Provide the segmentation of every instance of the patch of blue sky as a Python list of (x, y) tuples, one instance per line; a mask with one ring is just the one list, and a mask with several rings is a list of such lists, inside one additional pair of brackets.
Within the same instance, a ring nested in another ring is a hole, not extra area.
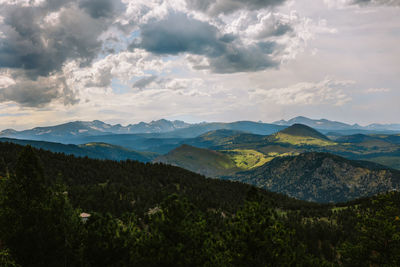
[(157, 71), (153, 70), (144, 70), (145, 75), (146, 74), (155, 75), (159, 75), (161, 74)]
[(175, 61), (181, 57), (180, 55), (168, 55), (170, 56), (166, 56), (162, 58), (162, 61), (165, 62)]
[(143, 78), (151, 76), (163, 76), (162, 74), (160, 75), (160, 73), (154, 70), (144, 70), (143, 72), (148, 75), (137, 76), (133, 76), (129, 81), (131, 83), (133, 83)]
[(140, 36), (140, 30), (135, 30), (137, 31), (133, 31), (128, 37), (125, 37), (125, 40), (129, 42), (133, 42), (132, 41)]
[(130, 88), (126, 85), (122, 84), (117, 78), (113, 78), (111, 82), (111, 87), (114, 93), (117, 94), (124, 94), (129, 92), (130, 90)]

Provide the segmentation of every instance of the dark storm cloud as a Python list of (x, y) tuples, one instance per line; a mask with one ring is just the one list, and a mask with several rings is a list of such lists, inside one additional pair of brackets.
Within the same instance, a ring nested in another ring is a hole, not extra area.
[(143, 89), (147, 86), (153, 82), (157, 79), (157, 76), (154, 75), (154, 76), (145, 77), (138, 80), (134, 83), (132, 87), (134, 88)]
[(76, 97), (60, 79), (56, 82), (45, 82), (45, 78), (53, 76), (60, 72), (65, 63), (71, 60), (78, 60), (82, 66), (90, 64), (102, 50), (102, 42), (98, 38), (112, 23), (111, 18), (121, 11), (121, 2), (109, 0), (48, 0), (34, 6), (26, 6), (14, 4), (1, 4), (0, 15), (4, 18), (0, 25), (0, 31), (2, 35), (0, 39), (0, 68), (12, 68), (16, 74), (15, 78), (18, 83), (1, 91), (0, 101), (12, 100), (24, 106), (42, 106), (48, 103), (53, 99), (63, 99), (65, 104), (72, 104), (76, 102)]
[(217, 15), (223, 13), (227, 14), (235, 11), (244, 9), (251, 10), (256, 10), (264, 8), (269, 8), (283, 4), (287, 0), (185, 0), (189, 8), (197, 10), (212, 15)]
[[(256, 45), (245, 47), (235, 35), (222, 35), (217, 28), (207, 23), (189, 17), (183, 14), (173, 13), (160, 21), (151, 22), (141, 28), (140, 41), (132, 45), (132, 47), (139, 47), (156, 54), (172, 54), (187, 53), (206, 56), (209, 60), (211, 71), (218, 73), (227, 73), (251, 71), (257, 71), (277, 66), (277, 63), (272, 60), (271, 55), (278, 47), (272, 42), (265, 43), (261, 42)], [(280, 30), (274, 34), (281, 34)], [(270, 35), (274, 35), (273, 31)]]
[(172, 13), (166, 18), (160, 21), (152, 22), (146, 25), (141, 28), (141, 41), (140, 46), (148, 51), (158, 54), (177, 54), (183, 52), (187, 52), (195, 54), (205, 54), (209, 55), (216, 54), (220, 54), (224, 48), (223, 41), (218, 39), (218, 29), (208, 23), (190, 18), (184, 14), (178, 13)]
[(264, 46), (264, 44), (260, 44), (256, 46), (245, 47), (247, 48), (240, 47), (236, 47), (231, 49), (220, 56), (213, 58), (209, 58), (210, 66), (212, 71), (216, 73), (224, 73), (247, 72), (251, 72), (260, 71), (269, 68), (277, 67), (279, 64), (271, 58), (269, 54), (273, 52), (275, 45)]
[[(0, 28), (7, 38), (0, 39), (0, 67), (7, 68), (19, 68), (27, 70), (31, 76), (45, 76), (54, 71), (59, 71), (65, 62), (69, 59), (80, 59), (83, 63), (88, 63), (97, 56), (103, 44), (98, 39), (99, 34), (106, 29), (107, 24), (102, 21), (94, 19), (76, 7), (71, 7), (60, 11), (57, 24), (47, 24), (43, 22), (44, 17), (48, 14), (49, 7), (45, 6), (32, 7), (10, 6), (6, 6), (1, 13), (5, 18), (4, 23)], [(53, 2), (49, 2), (53, 4), (52, 10), (58, 6)]]
[(103, 17), (111, 17), (115, 15), (116, 11), (121, 9), (123, 5), (120, 1), (114, 0), (81, 0), (80, 4), (78, 5), (82, 8), (95, 19)]

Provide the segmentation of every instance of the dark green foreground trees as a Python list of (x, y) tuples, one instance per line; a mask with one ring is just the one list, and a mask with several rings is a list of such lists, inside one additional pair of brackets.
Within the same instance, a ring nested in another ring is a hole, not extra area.
[[(147, 198), (147, 192), (135, 191), (130, 185), (133, 181), (122, 177), (119, 184), (92, 182), (88, 180), (83, 167), (78, 167), (79, 159), (58, 163), (55, 156), (26, 147), (20, 155), (16, 165), (4, 160), (0, 172), (0, 266), (400, 266), (400, 194), (395, 192), (334, 207), (330, 205), (312, 205), (285, 199), (280, 196), (266, 198), (263, 192), (247, 186), (226, 182), (224, 192), (215, 196), (218, 201), (202, 201), (203, 190), (215, 190), (214, 185), (193, 175), (193, 187), (184, 187), (185, 180), (173, 180), (171, 185), (166, 180), (160, 190), (176, 190), (157, 202)], [(181, 170), (155, 165), (138, 165), (158, 191), (161, 182), (152, 180), (160, 172), (168, 170), (167, 177), (179, 175)], [(67, 169), (74, 169), (76, 177), (81, 176), (85, 183), (81, 185), (62, 172), (55, 178), (45, 175), (51, 159), (58, 164), (65, 164)], [(124, 203), (127, 192), (136, 192), (131, 196), (142, 203), (139, 210), (133, 211), (131, 206), (117, 207), (115, 203)], [(81, 160), (87, 164), (107, 164), (114, 167), (120, 164), (134, 173), (135, 170), (129, 162), (117, 163)], [(78, 217), (83, 208), (92, 215), (86, 223)], [(77, 196), (82, 200), (82, 204), (71, 205), (70, 198)], [(248, 196), (241, 202), (233, 203), (234, 197), (239, 198), (242, 193)], [(112, 200), (114, 204), (100, 203), (108, 199)], [(151, 206), (143, 212), (138, 212), (147, 205)]]
[(15, 173), (3, 178), (1, 182), (0, 239), (10, 250), (14, 258), (23, 266), (61, 266), (67, 263), (72, 256), (74, 231), (75, 232), (79, 226), (79, 218), (69, 202), (61, 187), (51, 184), (44, 176), (42, 167), (33, 151), (31, 147), (26, 147), (20, 156), (17, 164)]

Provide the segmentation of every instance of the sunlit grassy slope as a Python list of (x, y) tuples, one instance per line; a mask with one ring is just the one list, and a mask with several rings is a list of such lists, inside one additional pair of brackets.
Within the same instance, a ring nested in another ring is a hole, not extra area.
[(332, 141), (317, 138), (308, 136), (299, 136), (282, 133), (277, 133), (270, 139), (273, 140), (279, 143), (287, 143), (293, 145), (301, 146), (305, 145), (320, 146), (331, 146), (336, 145), (336, 143)]
[(155, 162), (160, 162), (177, 166), (199, 173), (204, 175), (213, 177), (221, 175), (226, 175), (226, 173), (234, 173), (241, 170), (236, 167), (236, 165), (233, 160), (228, 156), (222, 153), (212, 150), (199, 148), (187, 145), (183, 145), (166, 154), (155, 159)]
[(268, 162), (277, 157), (297, 155), (299, 153), (291, 153), (293, 152), (286, 153), (282, 153), (272, 152), (265, 154), (255, 150), (247, 149), (236, 149), (232, 150), (225, 150), (220, 152), (226, 154), (230, 157), (237, 167), (243, 170), (249, 170), (263, 165)]
[(248, 170), (257, 167), (261, 166), (274, 158), (274, 156), (269, 156), (255, 150), (249, 150), (233, 149), (235, 150), (230, 150), (220, 151), (228, 155), (234, 162), (237, 167), (244, 170)]

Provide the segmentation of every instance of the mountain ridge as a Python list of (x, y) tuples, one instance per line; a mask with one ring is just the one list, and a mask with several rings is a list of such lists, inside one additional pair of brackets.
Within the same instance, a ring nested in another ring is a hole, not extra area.
[(296, 123), (280, 131), (279, 133), (289, 134), (289, 135), (305, 137), (310, 137), (325, 140), (330, 140), (330, 139), (321, 133), (314, 129), (306, 125), (302, 124)]
[(11, 143), (21, 145), (30, 145), (35, 148), (40, 149), (47, 150), (56, 153), (63, 153), (67, 155), (73, 155), (79, 157), (87, 157), (95, 159), (104, 159), (120, 161), (121, 160), (136, 160), (142, 162), (149, 162), (154, 159), (157, 155), (155, 153), (134, 151), (120, 146), (103, 143), (98, 143), (94, 142), (80, 145), (75, 145), (71, 144), (67, 145), (59, 143), (42, 141), (28, 140), (5, 138), (0, 138), (0, 143)]
[(393, 123), (389, 124), (374, 123), (364, 126), (362, 126), (356, 123), (354, 124), (349, 124), (337, 121), (334, 121), (322, 118), (323, 119), (311, 119), (307, 117), (303, 116), (298, 116), (288, 120), (282, 120), (271, 122), (274, 124), (284, 126), (290, 126), (297, 123), (303, 124), (308, 126), (314, 128), (321, 130), (327, 130), (338, 131), (336, 130), (345, 131), (353, 130), (376, 131), (400, 131), (400, 124)]
[(270, 191), (283, 193), (301, 200), (314, 201), (322, 203), (335, 202), (343, 202), (362, 197), (366, 197), (385, 192), (400, 189), (400, 172), (378, 164), (367, 162), (349, 160), (339, 156), (327, 153), (313, 152), (308, 152), (296, 156), (292, 156), (276, 158), (256, 169), (239, 173), (235, 176), (225, 178), (231, 180), (244, 182), (252, 184)]
[(136, 124), (130, 124), (126, 126), (119, 124), (112, 125), (99, 120), (87, 121), (74, 121), (51, 126), (43, 126), (19, 131), (12, 129), (6, 129), (0, 132), (0, 137), (4, 137), (45, 141), (50, 141), (64, 143), (79, 143), (79, 138), (84, 137), (117, 134), (161, 134), (163, 138), (193, 138), (210, 131), (223, 129), (247, 132), (254, 134), (265, 135), (273, 134), (291, 125), (300, 123), (316, 129), (325, 133), (329, 133), (336, 136), (361, 133), (365, 134), (369, 133), (384, 134), (397, 134), (400, 130), (400, 124), (371, 124), (367, 126), (361, 126), (357, 124), (352, 125), (340, 122), (325, 119), (315, 120), (300, 116), (287, 121), (283, 120), (277, 121), (273, 123), (267, 123), (251, 121), (217, 122), (188, 123), (178, 120), (171, 121), (166, 119), (154, 120), (150, 122), (140, 122)]

